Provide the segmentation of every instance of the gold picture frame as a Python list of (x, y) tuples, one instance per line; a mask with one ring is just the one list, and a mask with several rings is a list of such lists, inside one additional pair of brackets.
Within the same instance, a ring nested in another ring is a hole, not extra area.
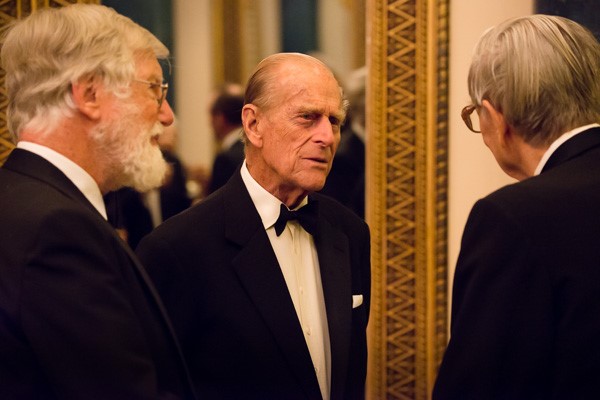
[(367, 65), (369, 73), (367, 88), (367, 219), (372, 233), (372, 300), (369, 327), (369, 361), (367, 391), (368, 399), (426, 399), (430, 397), (439, 364), (447, 343), (447, 249), (448, 49), (448, 0), (401, 0), (395, 1), (369, 0), (367, 11)]

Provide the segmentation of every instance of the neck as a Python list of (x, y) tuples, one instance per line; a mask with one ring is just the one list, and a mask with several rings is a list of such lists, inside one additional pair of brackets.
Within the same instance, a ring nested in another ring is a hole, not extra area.
[(20, 136), (20, 140), (26, 141), (38, 144), (49, 148), (69, 159), (86, 171), (95, 181), (103, 194), (110, 190), (106, 185), (107, 180), (104, 165), (97, 154), (97, 149), (89, 137), (87, 131), (79, 130), (64, 124), (54, 131), (44, 134), (32, 131), (23, 131)]
[(247, 158), (246, 163), (249, 173), (256, 182), (267, 191), (278, 199), (290, 209), (296, 208), (309, 193), (303, 189), (292, 186), (293, 185), (287, 186), (270, 178), (272, 176), (272, 172), (263, 170)]
[(521, 141), (518, 146), (515, 153), (517, 157), (514, 164), (514, 168), (510, 169), (506, 171), (508, 175), (520, 181), (533, 176), (537, 167), (549, 146), (537, 147), (533, 146), (523, 141)]

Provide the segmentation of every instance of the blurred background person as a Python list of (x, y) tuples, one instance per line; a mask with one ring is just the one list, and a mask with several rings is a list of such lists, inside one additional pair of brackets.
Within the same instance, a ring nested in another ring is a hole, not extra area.
[(209, 195), (225, 184), (233, 174), (241, 165), (244, 159), (244, 145), (242, 139), (242, 109), (244, 104), (243, 89), (241, 85), (231, 83), (227, 83), (219, 89), (211, 105), (210, 110), (211, 124), (214, 136), (218, 146), (218, 151), (215, 157), (212, 167), (206, 195)]

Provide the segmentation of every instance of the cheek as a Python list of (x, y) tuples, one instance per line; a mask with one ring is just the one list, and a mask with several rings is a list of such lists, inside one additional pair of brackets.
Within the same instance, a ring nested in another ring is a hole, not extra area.
[(336, 153), (340, 143), (341, 139), (341, 133), (338, 131), (335, 135), (334, 143), (332, 149), (334, 154)]
[(492, 148), (490, 139), (488, 135), (482, 133), (482, 139), (484, 144), (490, 149)]

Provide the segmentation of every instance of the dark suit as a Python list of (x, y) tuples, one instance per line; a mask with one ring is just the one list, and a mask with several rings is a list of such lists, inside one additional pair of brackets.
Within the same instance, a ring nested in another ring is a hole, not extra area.
[(451, 337), (434, 390), (434, 399), (562, 399), (597, 398), (600, 392), (600, 252), (600, 127), (583, 132), (564, 143), (550, 158), (540, 175), (503, 188), (476, 203), (466, 225), (454, 280)]
[(240, 167), (244, 159), (244, 145), (241, 139), (239, 139), (229, 148), (218, 153), (215, 158), (212, 169), (210, 181), (208, 187), (207, 194), (211, 194), (223, 186)]
[[(164, 223), (142, 241), (137, 252), (147, 265), (171, 315), (200, 397), (231, 399), (320, 399), (321, 395), (311, 358), (284, 278), (264, 227), (238, 171), (224, 187), (197, 205)], [(330, 336), (332, 366), (331, 399), (363, 398), (366, 369), (366, 328), (369, 312), (370, 286), (370, 249), (368, 228), (364, 222), (330, 198), (316, 194), (312, 197), (319, 201), (319, 223), (315, 239), (319, 260)], [(352, 294), (363, 294), (365, 303), (352, 309)]]
[(85, 399), (126, 399), (191, 398), (191, 388), (173, 332), (159, 299), (145, 272), (133, 254), (85, 197), (63, 173), (45, 159), (21, 149), (14, 149), (0, 172), (0, 399), (62, 398)]

